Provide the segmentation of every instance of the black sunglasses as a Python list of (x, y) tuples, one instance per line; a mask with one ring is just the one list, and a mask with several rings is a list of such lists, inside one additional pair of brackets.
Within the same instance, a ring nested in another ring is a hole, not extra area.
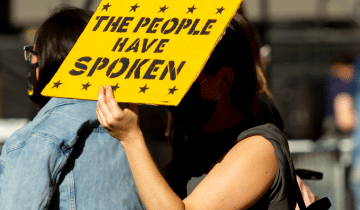
[(33, 50), (34, 46), (32, 45), (27, 45), (23, 47), (24, 53), (25, 61), (31, 62), (33, 56), (38, 54)]

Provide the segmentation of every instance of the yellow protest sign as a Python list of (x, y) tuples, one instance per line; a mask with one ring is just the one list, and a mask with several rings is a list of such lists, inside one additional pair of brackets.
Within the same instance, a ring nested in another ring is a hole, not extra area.
[(236, 12), (241, 2), (240, 0), (229, 0), (225, 1), (213, 0), (160, 0), (156, 1), (142, 0), (103, 0), (100, 4), (84, 31), (56, 74), (42, 92), (44, 96), (97, 100), (99, 86), (112, 85), (116, 100), (120, 102), (126, 102), (150, 104), (177, 105), (181, 100), (197, 77), (227, 25)]

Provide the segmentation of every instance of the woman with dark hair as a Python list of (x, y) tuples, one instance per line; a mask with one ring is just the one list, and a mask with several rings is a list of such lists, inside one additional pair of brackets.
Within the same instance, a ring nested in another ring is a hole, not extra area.
[(34, 50), (30, 45), (28, 48), (35, 55), (28, 59), (37, 59), (30, 64), (30, 71), (27, 77), (31, 77), (35, 78), (28, 83), (29, 93), (33, 92), (33, 94), (29, 94), (31, 100), (40, 105), (40, 109), (51, 99), (40, 95), (40, 93), (50, 81), (76, 42), (92, 16), (93, 12), (86, 10), (71, 8), (68, 9), (64, 9), (59, 12), (53, 14), (53, 17), (48, 18), (40, 27), (37, 31), (35, 38)]
[[(37, 32), (34, 45), (25, 47), (25, 59), (31, 63), (28, 72), (28, 89), (29, 95), (33, 101), (39, 104), (41, 109), (33, 121), (14, 133), (4, 144), (0, 158), (0, 203), (1, 209), (92, 209), (144, 209), (136, 188), (124, 151), (119, 141), (109, 135), (99, 123), (95, 114), (96, 102), (92, 101), (58, 98), (48, 98), (40, 95), (41, 91), (52, 78), (86, 26), (92, 15), (92, 11), (74, 8), (64, 8), (56, 11), (41, 25)], [(62, 84), (59, 82), (53, 86)]]
[[(215, 48), (199, 76), (183, 99), (177, 107), (168, 107), (173, 117), (170, 137), (173, 150), (173, 156), (165, 180), (161, 175), (148, 152), (142, 133), (138, 125), (138, 113), (136, 105), (130, 104), (123, 111), (117, 104), (112, 94), (111, 86), (100, 87), (96, 114), (100, 122), (107, 131), (122, 143), (139, 193), (147, 209), (280, 209), (295, 209), (296, 199), (296, 182), (295, 171), (292, 163), (286, 138), (279, 128), (271, 124), (264, 124), (256, 119), (257, 98), (259, 89), (255, 62), (248, 40), (241, 27), (241, 16), (235, 15), (228, 27), (225, 34)], [(207, 175), (194, 190), (188, 195), (186, 188), (188, 181), (193, 177), (197, 177), (203, 174)]]

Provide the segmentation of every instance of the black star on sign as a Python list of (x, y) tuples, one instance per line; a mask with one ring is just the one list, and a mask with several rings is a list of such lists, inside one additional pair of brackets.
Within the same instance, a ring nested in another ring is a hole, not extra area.
[(223, 5), (221, 8), (217, 8), (217, 10), (216, 14), (220, 13), (221, 15), (222, 13), (222, 11), (226, 9), (223, 8)]
[(60, 79), (58, 82), (54, 83), (54, 86), (52, 88), (56, 87), (58, 90), (59, 85), (63, 84), (64, 83), (60, 83)]
[(158, 13), (162, 12), (165, 13), (165, 10), (169, 8), (170, 7), (166, 7), (166, 4), (164, 7), (160, 7), (160, 11)]
[(119, 88), (121, 87), (118, 86), (118, 82), (115, 86), (112, 86), (113, 91), (115, 91)]
[(91, 86), (89, 83), (89, 82), (86, 84), (82, 84), (83, 88), (81, 90), (85, 89), (85, 90), (89, 89), (87, 88)]
[(194, 5), (190, 8), (188, 8), (188, 12), (186, 14), (190, 12), (193, 14), (193, 11), (198, 8), (193, 7), (196, 5)]
[(137, 4), (133, 6), (130, 7), (132, 8), (129, 12), (133, 11), (136, 12), (136, 9), (140, 7), (141, 6), (137, 6)]
[(144, 87), (140, 87), (141, 91), (140, 89), (139, 94), (141, 92), (145, 93), (146, 90), (150, 88), (147, 88), (147, 83)]
[(100, 11), (104, 10), (108, 11), (108, 8), (112, 6), (113, 5), (109, 5), (109, 3), (105, 5), (103, 5), (103, 9)]
[(174, 88), (170, 89), (169, 88), (169, 93), (167, 94), (174, 94), (174, 92), (178, 90), (178, 88), (177, 90), (175, 85)]

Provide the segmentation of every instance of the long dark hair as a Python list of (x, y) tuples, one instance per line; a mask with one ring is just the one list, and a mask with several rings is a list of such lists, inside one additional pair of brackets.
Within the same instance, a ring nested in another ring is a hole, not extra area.
[[(233, 71), (234, 75), (234, 80), (232, 85), (229, 90), (231, 101), (240, 112), (247, 117), (254, 117), (258, 90), (258, 85), (256, 67), (255, 62), (251, 48), (251, 44), (247, 38), (246, 31), (242, 31), (243, 17), (237, 13), (228, 26), (224, 35), (213, 51), (203, 70), (207, 74), (211, 75), (217, 73), (221, 67), (226, 66), (230, 67)], [(173, 154), (173, 159), (167, 167), (165, 173), (166, 178), (172, 188), (182, 198), (186, 198), (186, 185), (188, 181), (194, 174), (200, 175), (208, 171), (202, 171), (202, 165), (207, 165), (200, 162), (196, 166), (190, 161), (195, 161), (194, 158), (199, 151), (191, 148), (199, 148), (198, 142), (193, 138), (198, 128), (193, 127), (183, 123), (172, 117), (170, 125), (169, 137)], [(192, 138), (190, 142), (186, 140)]]
[[(92, 11), (71, 7), (64, 7), (59, 9), (54, 10), (53, 14), (39, 27), (35, 37), (35, 47), (39, 64), (40, 73), (39, 74), (39, 88), (41, 92), (55, 74), (85, 28), (91, 18), (93, 13)], [(44, 105), (50, 99), (46, 97), (41, 97), (41, 104)]]
[(273, 96), (268, 86), (264, 73), (265, 70), (266, 72), (266, 66), (262, 60), (261, 59), (260, 52), (259, 37), (251, 23), (243, 16), (238, 14), (237, 19), (238, 17), (238, 22), (243, 32), (247, 38), (249, 43), (251, 52), (253, 57), (256, 68), (258, 84), (259, 88), (258, 89), (259, 93), (263, 94), (272, 101), (273, 101)]

